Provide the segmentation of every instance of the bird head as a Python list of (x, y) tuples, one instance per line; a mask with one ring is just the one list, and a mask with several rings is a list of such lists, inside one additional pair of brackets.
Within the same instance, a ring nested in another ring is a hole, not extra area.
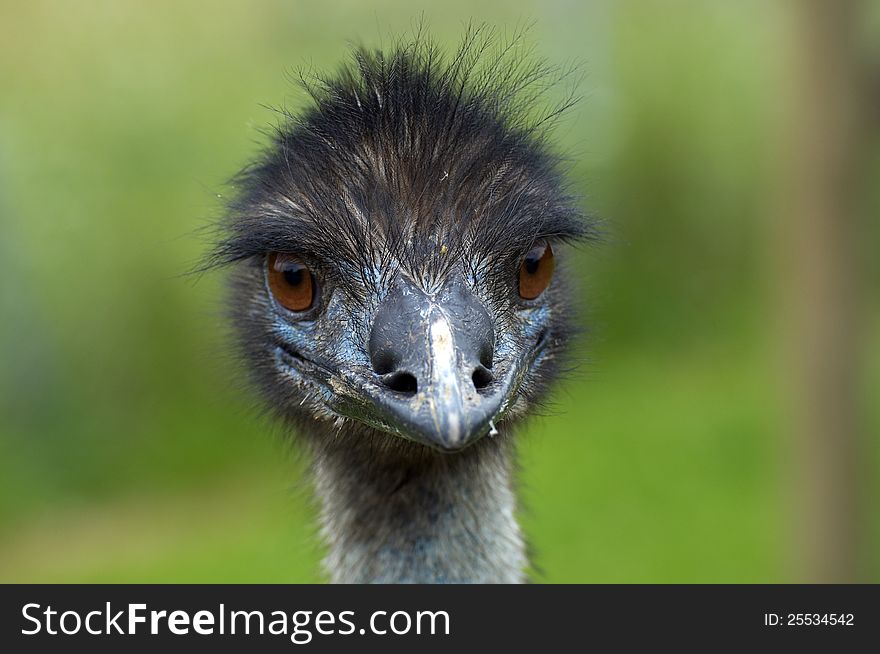
[(230, 308), (246, 360), (273, 411), (298, 422), (342, 427), (351, 423), (384, 438), (409, 440), (442, 452), (458, 451), (497, 432), (496, 425), (524, 414), (552, 379), (572, 330), (566, 270), (560, 259), (566, 243), (587, 234), (587, 226), (563, 185), (558, 159), (549, 152), (542, 120), (527, 121), (535, 98), (524, 92), (544, 70), (502, 53), (478, 70), (474, 50), (483, 51), (472, 37), (448, 63), (429, 45), (414, 43), (385, 54), (361, 50), (335, 77), (307, 85), (314, 104), (298, 115), (286, 115), (263, 156), (237, 178), (239, 192), (227, 218), (216, 258), (235, 265)]

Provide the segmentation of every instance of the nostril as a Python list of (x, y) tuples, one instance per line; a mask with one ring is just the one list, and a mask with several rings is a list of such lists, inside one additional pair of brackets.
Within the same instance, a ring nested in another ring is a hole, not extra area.
[(472, 375), (472, 380), (474, 385), (477, 390), (485, 389), (493, 380), (493, 375), (485, 366), (479, 366), (474, 371)]
[(390, 389), (396, 392), (408, 395), (414, 395), (418, 390), (418, 384), (415, 376), (406, 372), (396, 372), (383, 378), (383, 383)]

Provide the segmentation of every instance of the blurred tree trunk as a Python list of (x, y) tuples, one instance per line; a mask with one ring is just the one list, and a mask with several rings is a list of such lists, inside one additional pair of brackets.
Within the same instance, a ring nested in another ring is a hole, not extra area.
[(787, 427), (790, 431), (788, 459), (794, 468), (794, 514), (796, 538), (791, 555), (795, 582), (848, 582), (862, 579), (860, 548), (864, 542), (862, 506), (864, 445), (860, 411), (861, 303), (860, 236), (865, 232), (860, 217), (864, 191), (863, 143), (870, 131), (864, 105), (867, 84), (861, 76), (857, 34), (860, 5), (856, 1), (798, 0), (787, 5), (787, 23), (791, 28), (786, 73), (786, 100), (781, 142), (782, 183), (778, 200), (781, 221), (774, 255), (780, 257), (786, 388), (788, 399)]

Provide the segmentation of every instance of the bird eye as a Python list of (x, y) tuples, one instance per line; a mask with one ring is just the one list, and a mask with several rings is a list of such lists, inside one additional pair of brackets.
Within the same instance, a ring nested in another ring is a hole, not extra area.
[(314, 285), (312, 273), (308, 267), (289, 254), (277, 253), (271, 253), (268, 258), (268, 282), (270, 290), (277, 301), (290, 311), (301, 312), (310, 308), (314, 300)]
[(520, 267), (519, 274), (519, 294), (522, 299), (532, 300), (540, 296), (549, 284), (554, 270), (554, 258), (550, 244), (542, 244), (533, 248), (525, 257)]

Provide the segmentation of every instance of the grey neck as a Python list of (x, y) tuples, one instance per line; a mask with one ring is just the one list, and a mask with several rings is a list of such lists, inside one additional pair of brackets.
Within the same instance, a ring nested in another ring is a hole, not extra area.
[(512, 484), (512, 447), (497, 440), (473, 446), (460, 453), (447, 455), (392, 452), (347, 440), (321, 448), (315, 453), (315, 488), (322, 502), (322, 533), (330, 548), (324, 565), (334, 583), (522, 583), (525, 579), (525, 544), (514, 514), (516, 504)]

